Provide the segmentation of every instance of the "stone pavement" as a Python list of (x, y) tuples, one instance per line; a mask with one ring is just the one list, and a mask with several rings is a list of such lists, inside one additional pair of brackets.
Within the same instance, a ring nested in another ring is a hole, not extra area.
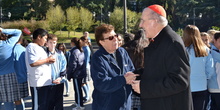
[[(64, 110), (72, 110), (72, 108), (76, 106), (74, 106), (75, 101), (73, 100), (75, 100), (74, 95), (73, 85), (72, 81), (70, 82), (69, 83), (69, 89), (70, 93), (69, 97), (64, 97), (64, 103), (63, 101), (64, 106)], [(31, 110), (32, 107), (31, 96), (28, 97), (24, 99), (26, 108), (24, 109), (27, 110)], [(92, 110), (91, 106), (92, 100), (89, 102), (84, 104), (85, 108), (85, 110)], [(92, 81), (89, 82), (90, 90), (90, 96), (91, 96), (93, 89)], [(64, 90), (64, 96), (66, 92), (65, 91), (65, 87)]]

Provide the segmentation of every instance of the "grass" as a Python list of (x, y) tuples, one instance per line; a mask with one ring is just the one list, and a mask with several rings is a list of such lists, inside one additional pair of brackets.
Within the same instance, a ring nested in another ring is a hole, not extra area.
[[(83, 32), (72, 32), (74, 31), (70, 32), (70, 36), (68, 38), (68, 31), (60, 31), (62, 32), (58, 31), (54, 34), (57, 35), (58, 39), (58, 43), (62, 43), (60, 42), (65, 43), (70, 43), (70, 40), (74, 37), (78, 37), (79, 38), (83, 36)], [(94, 33), (90, 33), (89, 35), (92, 41), (94, 41), (95, 37), (94, 38)]]

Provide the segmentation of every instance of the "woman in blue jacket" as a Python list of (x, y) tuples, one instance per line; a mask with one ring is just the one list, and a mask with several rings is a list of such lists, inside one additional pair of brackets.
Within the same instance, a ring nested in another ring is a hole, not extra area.
[(190, 81), (192, 96), (194, 108), (194, 110), (205, 110), (205, 106), (204, 106), (207, 93), (207, 79), (210, 79), (214, 73), (214, 65), (212, 56), (209, 49), (203, 42), (201, 38), (199, 29), (196, 26), (192, 25), (187, 25), (184, 30), (183, 37), (184, 43), (188, 52), (190, 61), (190, 67), (191, 65), (190, 72), (191, 70), (190, 77)]
[(93, 99), (92, 108), (94, 110), (130, 110), (131, 106), (131, 85), (132, 81), (136, 79), (135, 74), (131, 73), (134, 69), (132, 62), (124, 48), (118, 47), (118, 42), (117, 35), (114, 31), (114, 27), (111, 25), (105, 24), (103, 24), (95, 29), (95, 37), (96, 41), (100, 48), (94, 54), (91, 60), (91, 75), (93, 80), (94, 90), (92, 95)]

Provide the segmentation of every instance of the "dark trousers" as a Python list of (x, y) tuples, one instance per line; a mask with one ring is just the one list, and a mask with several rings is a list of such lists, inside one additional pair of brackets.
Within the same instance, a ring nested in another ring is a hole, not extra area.
[(48, 110), (48, 103), (47, 99), (48, 101), (48, 96), (50, 88), (50, 86), (44, 86), (42, 87), (30, 87), (32, 100), (32, 110)]
[(211, 95), (209, 91), (207, 91), (207, 93), (205, 101), (205, 110), (210, 110), (210, 107)]
[(211, 93), (211, 109), (209, 110), (220, 110), (220, 93)]
[(47, 110), (63, 110), (63, 97), (64, 85), (62, 82), (61, 84), (55, 85), (51, 85), (50, 88), (49, 95), (48, 93), (49, 97), (48, 99), (49, 105), (49, 109)]
[(195, 92), (192, 92), (192, 96), (193, 102), (194, 110), (205, 110), (205, 102), (207, 94), (207, 90), (203, 91)]
[(82, 79), (84, 78), (73, 78), (73, 82), (75, 94), (75, 101), (79, 107), (80, 106), (83, 107), (84, 106), (83, 103), (83, 99), (82, 86)]

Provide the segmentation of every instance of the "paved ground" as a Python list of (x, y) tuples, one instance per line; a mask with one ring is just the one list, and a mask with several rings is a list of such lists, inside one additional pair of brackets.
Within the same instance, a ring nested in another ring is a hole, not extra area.
[[(63, 101), (64, 106), (64, 110), (73, 110), (71, 109), (76, 106), (74, 106), (75, 101), (73, 100), (75, 100), (74, 95), (73, 85), (72, 82), (69, 82), (69, 86), (70, 96), (68, 97), (64, 97), (64, 103)], [(27, 97), (24, 101), (25, 101), (26, 109), (24, 110), (31, 110), (31, 104), (32, 106), (31, 101), (31, 96)], [(91, 107), (92, 99), (90, 102), (86, 103), (85, 104), (85, 110), (92, 110)], [(90, 96), (91, 96), (93, 89), (92, 81), (90, 81), (89, 84), (91, 89), (90, 92)], [(64, 89), (64, 95), (65, 93), (65, 87)]]

